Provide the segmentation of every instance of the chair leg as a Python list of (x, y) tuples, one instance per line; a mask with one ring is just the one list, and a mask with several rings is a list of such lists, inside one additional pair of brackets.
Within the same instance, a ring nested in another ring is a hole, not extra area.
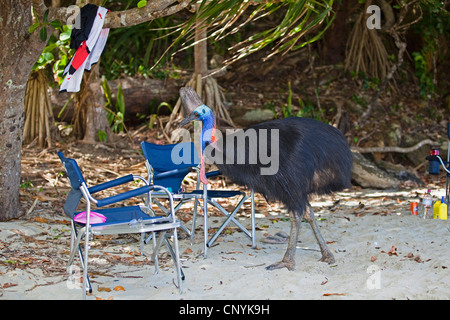
[(252, 248), (255, 249), (256, 247), (256, 239), (255, 232), (256, 228), (255, 223), (255, 198), (254, 191), (252, 188), (251, 193), (251, 213), (252, 235)]
[(175, 249), (175, 265), (177, 273), (177, 279), (179, 291), (179, 294), (182, 294), (183, 291), (182, 286), (182, 280), (184, 280), (184, 275), (182, 270), (179, 256), (178, 237), (177, 232), (177, 228), (174, 228), (173, 230), (173, 234)]
[[(215, 200), (210, 200), (212, 204), (222, 212), (227, 218), (213, 236), (207, 243), (207, 247), (211, 247), (214, 242), (229, 223), (231, 221), (245, 233), (252, 241), (252, 248), (256, 248), (255, 229), (255, 214), (254, 193), (253, 189), (250, 196), (244, 196), (240, 201), (233, 211), (233, 212), (229, 213), (219, 204)], [(233, 218), (237, 212), (248, 198), (252, 199), (251, 200), (251, 233), (241, 224), (237, 220)]]
[[(85, 250), (83, 265), (83, 283), (82, 288), (83, 298), (85, 301), (86, 297), (86, 291), (88, 288), (88, 263), (89, 243), (89, 228), (86, 228), (85, 235), (85, 246), (84, 250)], [(92, 289), (89, 284), (89, 291), (91, 294), (92, 290)]]
[(193, 219), (192, 228), (190, 234), (191, 234), (190, 238), (190, 242), (191, 246), (193, 245), (195, 234), (196, 222), (197, 216), (197, 212), (198, 200), (196, 197), (194, 200), (194, 208)]
[[(87, 271), (87, 258), (88, 242), (88, 238), (86, 238), (86, 229), (84, 228), (81, 229), (79, 235), (77, 232), (74, 224), (72, 220), (71, 250), (70, 254), (69, 259), (67, 266), (68, 271), (71, 276), (72, 267), (76, 252), (78, 252), (80, 260), (81, 265), (83, 269), (83, 298), (86, 299), (86, 291), (89, 291), (89, 293), (92, 293), (92, 288), (89, 277)], [(81, 244), (81, 239), (85, 236), (86, 243), (85, 246), (85, 255), (83, 255)]]
[(163, 241), (165, 232), (161, 235), (159, 240), (157, 242), (156, 238), (156, 234), (157, 233), (153, 232), (153, 251), (151, 259), (155, 264), (155, 274), (158, 274), (159, 272), (159, 267), (158, 256), (157, 254), (161, 245), (162, 241)]
[(248, 197), (244, 196), (240, 201), (233, 211), (233, 212), (229, 213), (221, 206), (215, 201), (211, 200), (215, 207), (219, 209), (227, 218), (213, 236), (207, 243), (208, 247), (210, 247), (229, 223), (231, 220), (237, 226), (250, 238), (252, 237), (252, 236), (249, 231), (236, 220), (235, 221), (234, 216), (241, 207), (245, 201)]
[(205, 260), (207, 258), (208, 248), (208, 229), (209, 231), (208, 224), (207, 204), (208, 203), (207, 198), (207, 194), (206, 187), (204, 187), (203, 204), (204, 224), (204, 256)]
[[(165, 241), (167, 246), (173, 259), (175, 264), (178, 262), (176, 262), (176, 258), (177, 254), (174, 252), (166, 233), (165, 237)], [(180, 267), (181, 277), (182, 280), (185, 280), (185, 276), (183, 271), (182, 268), (183, 267)], [(176, 244), (174, 239), (174, 244), (176, 247), (177, 249), (177, 245), (178, 241), (177, 240)]]
[(151, 260), (155, 262), (155, 274), (159, 273), (158, 258), (158, 253), (163, 241), (165, 241), (171, 255), (174, 261), (175, 267), (177, 271), (177, 281), (180, 292), (181, 295), (182, 291), (182, 281), (185, 280), (185, 276), (181, 266), (179, 255), (178, 238), (177, 230), (178, 229), (174, 228), (173, 235), (174, 240), (175, 252), (173, 249), (167, 236), (167, 232), (165, 231), (161, 232), (160, 238), (156, 242), (156, 235), (157, 234), (153, 233), (153, 241), (154, 247), (152, 255)]

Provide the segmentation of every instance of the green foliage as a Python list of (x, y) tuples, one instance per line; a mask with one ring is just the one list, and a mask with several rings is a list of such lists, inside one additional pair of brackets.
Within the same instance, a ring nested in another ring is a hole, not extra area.
[(61, 28), (62, 28), (62, 23), (58, 20), (54, 20), (50, 22), (49, 23), (48, 18), (49, 10), (47, 9), (44, 14), (43, 17), (43, 21), (40, 21), (37, 14), (33, 11), (36, 22), (31, 26), (29, 28), (28, 32), (31, 34), (37, 29), (40, 27), (40, 38), (43, 42), (47, 40), (47, 27), (51, 26), (51, 27), (56, 29)]
[(443, 1), (437, 0), (425, 0), (420, 2), (421, 9), (423, 13), (422, 19), (416, 24), (412, 26), (413, 31), (421, 36), (424, 41), (424, 44), (421, 50), (413, 53), (414, 62), (416, 71), (415, 75), (418, 77), (420, 89), (420, 94), (424, 97), (435, 92), (436, 88), (433, 79), (433, 58), (438, 59), (440, 58), (435, 56), (439, 53), (439, 48), (443, 45), (439, 43), (440, 40), (444, 39), (443, 43), (444, 47), (447, 43), (445, 38), (450, 34), (450, 13), (445, 9)]
[(427, 59), (423, 51), (419, 52), (413, 52), (412, 55), (414, 59), (414, 64), (416, 72), (415, 73), (419, 81), (420, 96), (425, 97), (429, 94), (434, 93), (435, 89), (432, 72), (428, 72), (429, 65), (428, 67)]
[(143, 0), (142, 0), (138, 2), (137, 7), (140, 8), (145, 7), (147, 5), (147, 1)]
[(101, 130), (99, 130), (98, 133), (98, 140), (101, 142), (107, 142), (107, 133), (105, 131)]
[(73, 54), (74, 50), (70, 49), (70, 43), (71, 29), (67, 26), (61, 26), (61, 32), (58, 39), (52, 34), (49, 39), (47, 45), (40, 56), (38, 60), (33, 67), (33, 71), (45, 68), (49, 65), (53, 64), (53, 74), (56, 81), (60, 83), (63, 81), (63, 72), (65, 67)]
[(102, 56), (101, 63), (106, 78), (110, 80), (119, 78), (123, 75), (132, 76), (141, 76), (162, 79), (178, 77), (177, 71), (173, 71), (175, 68), (166, 67), (170, 62), (170, 58), (165, 55), (166, 49), (170, 46), (173, 36), (170, 35), (175, 21), (173, 17), (166, 17), (153, 20), (151, 22), (130, 27), (111, 30), (109, 36), (107, 49)]
[[(121, 85), (119, 84), (116, 100), (113, 111), (112, 107), (113, 107), (111, 90), (106, 79), (103, 77), (102, 85), (105, 95), (105, 108), (107, 112), (107, 118), (110, 125), (113, 131), (117, 133), (124, 131), (125, 127), (124, 122), (125, 108), (125, 104), (124, 97)], [(99, 135), (99, 139), (101, 142), (100, 137)]]
[[(332, 10), (333, 0), (320, 1), (308, 0), (291, 0), (271, 2), (254, 1), (251, 6), (249, 1), (243, 0), (202, 0), (197, 13), (190, 19), (176, 30), (179, 34), (175, 41), (171, 42), (170, 46), (179, 46), (181, 41), (185, 41), (180, 50), (186, 50), (194, 45), (194, 32), (196, 25), (196, 21), (203, 20), (208, 27), (208, 34), (212, 42), (218, 42), (231, 35), (238, 34), (243, 27), (250, 26), (252, 22), (279, 11), (283, 11), (283, 19), (278, 25), (254, 34), (234, 45), (231, 49), (232, 57), (226, 62), (233, 62), (268, 46), (272, 46), (272, 52), (267, 58), (278, 53), (300, 48), (319, 39), (334, 19), (335, 15)], [(241, 18), (248, 9), (249, 11), (243, 23)], [(304, 36), (308, 34), (308, 39)]]
[[(304, 117), (316, 119), (322, 121), (326, 121), (323, 114), (323, 110), (319, 108), (318, 112), (316, 112), (316, 108), (306, 95), (304, 100), (298, 97), (298, 106), (293, 105), (293, 92), (291, 88), (291, 84), (292, 83), (288, 82), (288, 95), (287, 99), (286, 104), (281, 105), (281, 114), (282, 118), (295, 117)], [(273, 101), (264, 103), (264, 107), (272, 111), (274, 116), (277, 120), (278, 116), (276, 109), (276, 105)], [(294, 111), (295, 108), (298, 111)]]

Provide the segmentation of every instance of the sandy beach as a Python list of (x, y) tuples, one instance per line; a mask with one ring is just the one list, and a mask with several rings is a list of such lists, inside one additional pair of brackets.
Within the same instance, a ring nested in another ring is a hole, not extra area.
[[(450, 248), (449, 243), (450, 223), (442, 220), (424, 220), (410, 214), (409, 202), (418, 199), (425, 189), (414, 189), (403, 191), (356, 190), (314, 199), (312, 203), (321, 232), (335, 256), (336, 263), (329, 265), (319, 261), (321, 255), (310, 226), (303, 221), (297, 249), (295, 272), (284, 269), (267, 271), (265, 267), (281, 259), (288, 245), (264, 243), (264, 239), (281, 231), (289, 233), (290, 223), (283, 209), (263, 214), (257, 211), (257, 249), (252, 249), (250, 240), (242, 233), (230, 228), (209, 251), (207, 259), (203, 257), (201, 218), (195, 243), (191, 246), (186, 236), (181, 233), (180, 246), (183, 269), (186, 276), (183, 293), (179, 294), (175, 282), (176, 275), (171, 260), (164, 248), (160, 260), (160, 272), (155, 275), (153, 262), (140, 255), (138, 238), (129, 236), (95, 238), (91, 244), (89, 266), (94, 290), (87, 299), (141, 300), (221, 300), (364, 299), (450, 299)], [(45, 206), (20, 220), (0, 223), (0, 299), (80, 299), (82, 295), (76, 284), (69, 281), (65, 268), (68, 257), (70, 236), (68, 220), (60, 214), (60, 209), (45, 210)], [(244, 225), (249, 226), (251, 221), (246, 213), (238, 217)], [(223, 218), (219, 216), (210, 217), (212, 226), (218, 225)], [(432, 189), (437, 199), (444, 189)]]

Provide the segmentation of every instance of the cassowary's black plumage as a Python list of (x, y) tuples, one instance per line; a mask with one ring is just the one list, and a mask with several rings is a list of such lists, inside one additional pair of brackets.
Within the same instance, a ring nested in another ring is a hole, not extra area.
[[(246, 164), (236, 164), (237, 159), (223, 164), (216, 164), (220, 171), (234, 182), (240, 185), (244, 185), (263, 195), (268, 200), (275, 200), (280, 201), (293, 211), (304, 211), (309, 194), (327, 194), (350, 187), (350, 182), (352, 163), (352, 156), (345, 138), (339, 130), (322, 122), (307, 118), (285, 118), (254, 125), (244, 130), (255, 130), (255, 132), (266, 129), (268, 130), (268, 150), (271, 150), (270, 130), (274, 129), (279, 130), (279, 165), (278, 172), (273, 175), (260, 175), (260, 168), (268, 166), (259, 163), (255, 165), (248, 164), (249, 156), (247, 147)], [(224, 142), (223, 152), (226, 153), (226, 138)], [(236, 159), (239, 152), (235, 152)]]
[[(352, 154), (344, 136), (339, 130), (327, 124), (309, 118), (288, 118), (270, 121), (248, 127), (244, 132), (253, 131), (257, 133), (258, 145), (261, 138), (259, 132), (267, 130), (268, 151), (273, 150), (271, 143), (271, 135), (277, 134), (275, 141), (278, 145), (279, 157), (279, 167), (274, 175), (261, 175), (261, 168), (269, 166), (259, 159), (255, 165), (248, 162), (251, 157), (249, 145), (234, 144), (234, 158), (227, 155), (227, 145), (230, 135), (211, 144), (203, 151), (206, 155), (210, 155), (216, 160), (222, 158), (224, 163), (215, 163), (222, 173), (236, 183), (252, 189), (261, 194), (268, 200), (274, 200), (282, 202), (289, 209), (292, 225), (288, 249), (282, 261), (268, 267), (270, 269), (285, 267), (292, 270), (295, 265), (294, 259), (296, 243), (301, 220), (303, 216), (311, 225), (321, 248), (323, 261), (331, 263), (334, 259), (321, 236), (314, 219), (314, 215), (308, 199), (311, 194), (327, 194), (350, 187), (352, 163)], [(205, 112), (205, 106), (198, 107), (201, 101), (190, 87), (182, 88), (180, 93), (186, 113), (191, 115), (182, 122), (186, 123), (194, 119), (202, 120), (209, 128), (213, 122)], [(237, 156), (240, 152), (246, 152), (244, 164), (237, 164)], [(204, 147), (212, 141), (203, 141)], [(212, 146), (215, 150), (208, 150)]]

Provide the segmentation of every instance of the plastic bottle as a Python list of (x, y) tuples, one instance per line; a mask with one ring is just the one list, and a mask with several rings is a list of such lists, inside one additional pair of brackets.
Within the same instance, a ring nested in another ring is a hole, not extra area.
[(432, 200), (431, 191), (432, 190), (428, 189), (426, 194), (424, 195), (421, 206), (421, 216), (425, 219), (430, 219), (431, 217)]
[(439, 217), (439, 209), (441, 204), (441, 200), (437, 200), (433, 206), (433, 219), (438, 219)]
[(445, 203), (445, 199), (446, 198), (442, 197), (441, 204), (439, 210), (439, 219), (443, 220), (447, 220), (447, 204)]

